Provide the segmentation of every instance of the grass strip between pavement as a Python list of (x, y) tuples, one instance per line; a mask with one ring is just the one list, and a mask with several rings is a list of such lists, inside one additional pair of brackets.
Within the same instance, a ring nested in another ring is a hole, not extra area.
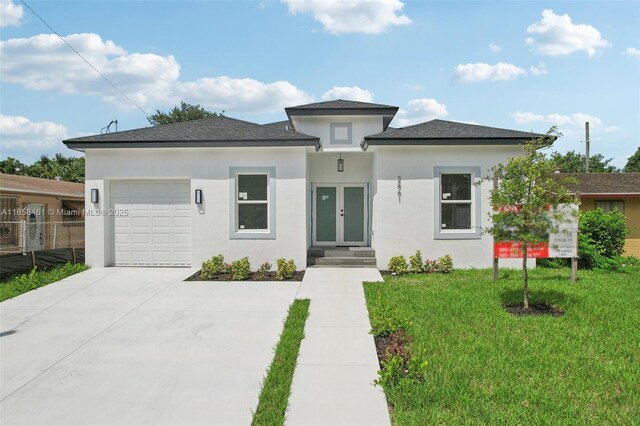
[(253, 415), (252, 425), (283, 425), (285, 420), (285, 413), (288, 403), (294, 371), (296, 365), (301, 342), (304, 336), (304, 327), (309, 311), (310, 299), (297, 299), (290, 305), (287, 318), (279, 341), (276, 347), (274, 357), (261, 387), (258, 406)]

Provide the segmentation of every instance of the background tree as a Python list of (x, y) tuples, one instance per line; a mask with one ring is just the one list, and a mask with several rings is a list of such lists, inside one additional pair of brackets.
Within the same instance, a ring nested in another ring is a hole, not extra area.
[[(553, 152), (551, 155), (551, 159), (560, 171), (566, 173), (582, 173), (586, 172), (585, 155), (574, 151), (570, 151), (565, 154), (561, 154), (557, 152)], [(590, 155), (589, 164), (589, 172), (598, 173), (611, 173), (620, 172), (620, 170), (611, 164), (612, 158), (607, 159), (606, 160), (602, 154), (597, 154), (593, 155)]]
[(640, 172), (640, 146), (636, 151), (628, 160), (624, 168), (624, 172), (630, 173), (635, 172)]
[(58, 177), (65, 181), (78, 182), (83, 183), (85, 179), (85, 161), (84, 157), (66, 157), (62, 154), (58, 153), (51, 157), (45, 155), (41, 156), (39, 160), (30, 165), (26, 165), (11, 157), (4, 160), (0, 161), (0, 171), (4, 173), (50, 179), (54, 179)]
[[(548, 146), (549, 138), (560, 135), (553, 126), (545, 136), (531, 140), (523, 147), (524, 155), (512, 158), (506, 165), (500, 164), (492, 169), (493, 175), (483, 179), (483, 181), (497, 179), (497, 187), (490, 192), (490, 203), (493, 208), (491, 213), (492, 225), (482, 230), (498, 239), (504, 236), (505, 229), (509, 229), (510, 233), (514, 240), (522, 243), (523, 261), (522, 267), (523, 275), (523, 304), (525, 309), (529, 309), (528, 290), (527, 249), (531, 243), (540, 242), (545, 234), (549, 233), (551, 225), (546, 214), (549, 205), (555, 208), (560, 204), (576, 202), (575, 196), (570, 193), (566, 186), (572, 180), (567, 178), (563, 181), (553, 177), (556, 164), (542, 152), (541, 148)], [(563, 221), (562, 217), (554, 218)]]
[(3, 173), (17, 175), (23, 175), (27, 166), (18, 160), (12, 157), (8, 157), (7, 159), (0, 161), (0, 172)]
[(156, 113), (146, 118), (151, 125), (156, 125), (172, 123), (193, 120), (214, 116), (223, 115), (216, 112), (211, 112), (206, 110), (199, 105), (194, 105), (183, 102), (182, 101), (180, 107), (175, 107), (166, 113), (156, 109)]

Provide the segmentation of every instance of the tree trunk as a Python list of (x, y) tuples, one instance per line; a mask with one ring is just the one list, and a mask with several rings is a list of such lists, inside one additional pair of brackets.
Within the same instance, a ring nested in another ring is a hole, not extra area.
[(523, 305), (525, 309), (529, 309), (528, 292), (528, 281), (527, 258), (527, 252), (528, 246), (526, 241), (523, 244)]

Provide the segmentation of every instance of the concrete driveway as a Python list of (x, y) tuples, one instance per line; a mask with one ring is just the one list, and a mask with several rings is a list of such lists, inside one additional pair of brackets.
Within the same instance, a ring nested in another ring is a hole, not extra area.
[(104, 268), (89, 270), (64, 280), (1, 303), (0, 343), (1, 347), (0, 424), (120, 424), (249, 424), (258, 401), (259, 385), (270, 363), (287, 311), (299, 288), (298, 283), (224, 283), (182, 282), (194, 271), (185, 269), (139, 268)]

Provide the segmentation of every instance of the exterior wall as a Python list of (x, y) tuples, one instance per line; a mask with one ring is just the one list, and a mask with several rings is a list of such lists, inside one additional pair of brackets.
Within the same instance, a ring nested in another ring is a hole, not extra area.
[[(421, 250), (424, 258), (433, 259), (449, 253), (453, 258), (454, 265), (461, 268), (478, 267), (490, 267), (492, 263), (493, 241), (491, 236), (485, 235), (475, 239), (434, 239), (435, 203), (435, 195), (439, 189), (434, 187), (434, 167), (466, 166), (473, 167), (480, 167), (482, 176), (486, 176), (493, 165), (507, 162), (509, 158), (523, 153), (518, 146), (447, 147), (441, 146), (395, 147), (379, 146), (369, 148), (375, 151), (373, 169), (377, 184), (372, 186), (373, 206), (372, 219), (373, 247), (376, 251), (377, 262), (380, 269), (386, 269), (390, 257), (397, 255), (410, 256), (417, 249)], [(481, 185), (480, 213), (482, 226), (489, 226), (489, 192), (493, 183), (486, 182)], [(518, 259), (500, 259), (500, 265), (508, 267), (518, 267), (522, 261)], [(398, 197), (398, 176), (401, 176), (401, 198)], [(535, 265), (534, 259), (529, 265)]]
[[(191, 180), (192, 220), (192, 266), (197, 267), (205, 260), (221, 252), (229, 262), (248, 255), (254, 270), (264, 261), (274, 263), (278, 257), (293, 258), (300, 269), (306, 266), (306, 239), (304, 234), (306, 211), (306, 147), (278, 148), (138, 149), (86, 149), (86, 209), (109, 209), (109, 182), (116, 179), (187, 179)], [(276, 178), (276, 239), (231, 239), (229, 227), (230, 217), (234, 208), (230, 204), (229, 170), (233, 167), (274, 167)], [(113, 233), (113, 217), (87, 215), (86, 220), (87, 241), (86, 246), (86, 262), (92, 266), (109, 266), (113, 264), (114, 246), (111, 237)], [(99, 189), (100, 203), (94, 206), (90, 203), (90, 191), (93, 187)], [(204, 202), (200, 207), (193, 202), (194, 189), (202, 189)]]
[(624, 255), (631, 256), (640, 257), (640, 197), (621, 197), (619, 198), (612, 196), (597, 198), (582, 198), (580, 209), (582, 211), (594, 210), (596, 207), (596, 201), (601, 200), (624, 200), (624, 207), (625, 223), (627, 227), (631, 232), (627, 237), (625, 243), (625, 250)]
[[(383, 120), (382, 116), (347, 116), (341, 115), (339, 116), (297, 116), (293, 118), (297, 130), (303, 133), (315, 136), (320, 138), (320, 142), (324, 151), (361, 151), (360, 144), (366, 136), (382, 132), (383, 128)], [(330, 123), (352, 123), (352, 145), (335, 146), (331, 146), (330, 141)]]

